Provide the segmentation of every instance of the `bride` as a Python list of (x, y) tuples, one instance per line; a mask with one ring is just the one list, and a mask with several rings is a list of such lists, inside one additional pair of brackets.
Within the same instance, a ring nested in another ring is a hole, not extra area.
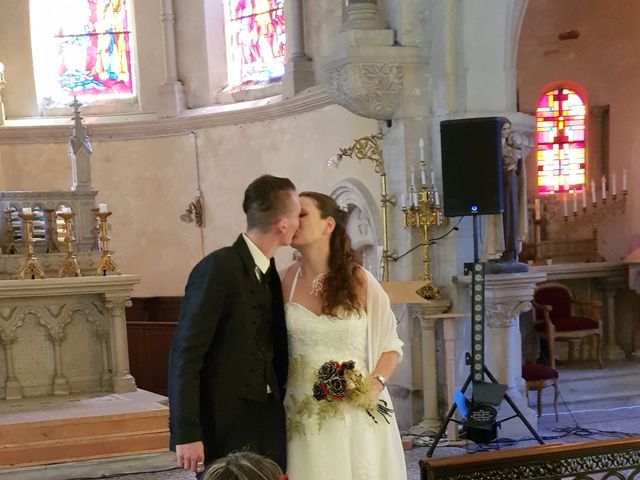
[[(347, 216), (330, 196), (314, 192), (300, 193), (301, 212), (299, 228), (291, 243), (301, 254), (301, 259), (289, 267), (283, 279), (286, 318), (289, 341), (289, 372), (286, 399), (288, 441), (287, 446), (289, 480), (322, 480), (329, 478), (344, 480), (406, 480), (406, 467), (395, 414), (383, 415), (374, 407), (379, 403), (393, 409), (386, 385), (402, 356), (402, 343), (397, 335), (395, 318), (390, 308), (388, 297), (374, 277), (357, 263), (345, 229)], [(352, 366), (353, 371), (362, 375), (364, 401), (351, 401), (348, 395), (343, 398), (326, 397), (318, 370), (329, 361)]]

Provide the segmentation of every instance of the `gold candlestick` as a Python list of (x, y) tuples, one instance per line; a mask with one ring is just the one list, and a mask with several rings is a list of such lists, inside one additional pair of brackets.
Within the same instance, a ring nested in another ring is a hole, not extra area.
[(23, 219), (23, 236), (26, 247), (26, 260), (19, 273), (19, 278), (24, 279), (40, 279), (45, 277), (44, 272), (40, 266), (34, 254), (33, 247), (32, 222), (34, 215), (33, 213), (25, 213), (24, 212), (18, 215)]
[(430, 262), (429, 227), (443, 225), (443, 219), (439, 202), (436, 202), (436, 192), (434, 188), (428, 188), (424, 184), (417, 194), (417, 204), (414, 199), (415, 187), (412, 186), (410, 207), (402, 206), (404, 228), (419, 228), (422, 234), (423, 252), (423, 279), (427, 283), (416, 292), (425, 299), (435, 299), (440, 298), (440, 293), (439, 289), (432, 281), (430, 269)]
[(104, 212), (96, 211), (95, 213), (98, 221), (99, 235), (99, 248), (102, 254), (101, 260), (97, 270), (97, 276), (104, 276), (111, 274), (119, 275), (120, 271), (111, 256), (111, 253), (108, 248), (108, 242), (110, 238), (108, 235), (108, 227), (107, 218), (113, 213), (109, 211)]
[(47, 231), (46, 235), (47, 239), (47, 244), (46, 253), (60, 252), (57, 241), (58, 231), (57, 233), (56, 213), (55, 209), (46, 208), (45, 212), (47, 215)]
[(81, 272), (74, 252), (73, 243), (75, 239), (73, 235), (72, 222), (73, 219), (76, 214), (69, 209), (58, 212), (57, 215), (63, 219), (65, 223), (65, 236), (64, 240), (67, 250), (67, 255), (63, 265), (59, 272), (59, 277), (81, 277)]
[(5, 217), (5, 226), (6, 224), (5, 234), (7, 239), (5, 245), (5, 253), (10, 254), (17, 254), (17, 248), (14, 237), (14, 233), (12, 223), (12, 217), (13, 209), (8, 209), (4, 211)]

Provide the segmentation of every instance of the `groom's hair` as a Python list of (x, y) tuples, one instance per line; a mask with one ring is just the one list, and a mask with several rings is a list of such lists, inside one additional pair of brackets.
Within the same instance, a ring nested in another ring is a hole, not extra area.
[(287, 178), (277, 177), (270, 175), (263, 175), (252, 182), (247, 188), (244, 195), (243, 208), (247, 218), (247, 230), (263, 233), (268, 232), (272, 225), (280, 219), (288, 214), (292, 206), (288, 192), (295, 192), (295, 185)]

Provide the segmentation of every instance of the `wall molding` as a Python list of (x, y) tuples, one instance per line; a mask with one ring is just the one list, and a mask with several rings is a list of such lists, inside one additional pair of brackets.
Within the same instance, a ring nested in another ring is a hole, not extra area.
[[(195, 130), (242, 124), (246, 124), (278, 119), (317, 110), (335, 104), (324, 88), (314, 87), (302, 94), (288, 99), (283, 99), (279, 96), (231, 105), (215, 106), (184, 112), (180, 117), (158, 118), (154, 116), (144, 115), (144, 120), (138, 121), (132, 120), (120, 122), (99, 123), (102, 119), (95, 117), (88, 117), (85, 123), (92, 141), (132, 140), (137, 139), (183, 135)], [(70, 114), (69, 124), (43, 125), (20, 125), (20, 121), (0, 127), (0, 144), (68, 143), (72, 128), (72, 119)], [(131, 120), (136, 116), (129, 116)]]

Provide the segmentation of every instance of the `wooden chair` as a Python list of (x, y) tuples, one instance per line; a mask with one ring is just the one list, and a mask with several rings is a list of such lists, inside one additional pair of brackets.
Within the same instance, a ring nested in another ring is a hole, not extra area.
[(522, 367), (522, 376), (525, 380), (526, 384), (526, 397), (528, 403), (529, 395), (529, 391), (537, 391), (537, 413), (539, 418), (541, 415), (541, 393), (544, 388), (552, 386), (554, 389), (554, 399), (553, 404), (556, 422), (558, 421), (557, 401), (559, 392), (558, 379), (559, 376), (557, 371), (548, 365), (542, 364), (524, 364)]
[[(538, 285), (535, 290), (533, 303), (534, 327), (538, 337), (546, 340), (549, 351), (549, 362), (552, 369), (556, 370), (555, 342), (563, 341), (569, 343), (568, 365), (573, 359), (574, 347), (585, 339), (594, 337), (596, 344), (596, 354), (600, 369), (603, 367), (602, 358), (603, 329), (600, 315), (601, 303), (597, 301), (583, 302), (575, 300), (570, 289), (563, 284), (550, 282)], [(532, 336), (533, 340), (532, 347), (533, 359), (537, 358), (538, 352), (538, 342), (536, 336)], [(574, 311), (574, 306), (579, 306), (589, 311), (589, 316), (583, 316)]]

